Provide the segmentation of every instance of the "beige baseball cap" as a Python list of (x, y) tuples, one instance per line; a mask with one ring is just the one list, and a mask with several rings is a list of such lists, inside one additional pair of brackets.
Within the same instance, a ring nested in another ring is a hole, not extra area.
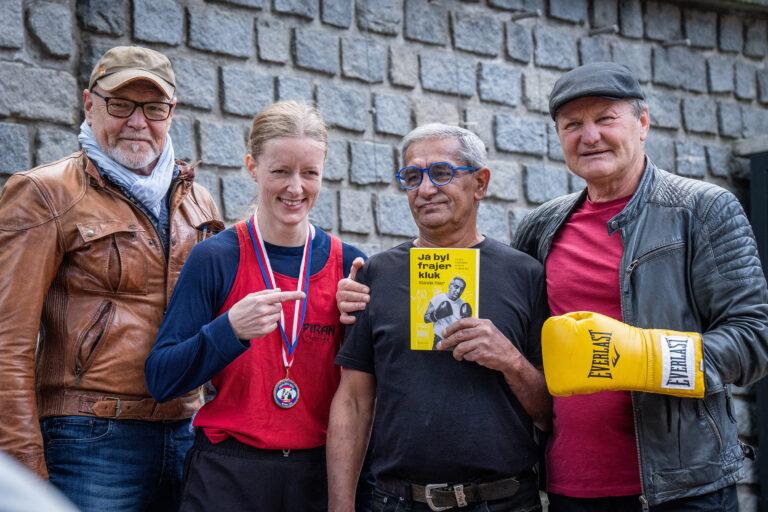
[(175, 77), (170, 61), (166, 56), (154, 50), (137, 46), (118, 46), (110, 49), (99, 59), (91, 74), (89, 82), (89, 90), (97, 84), (106, 91), (111, 91), (137, 80), (146, 80), (151, 82), (159, 88), (169, 99), (173, 97), (176, 86)]

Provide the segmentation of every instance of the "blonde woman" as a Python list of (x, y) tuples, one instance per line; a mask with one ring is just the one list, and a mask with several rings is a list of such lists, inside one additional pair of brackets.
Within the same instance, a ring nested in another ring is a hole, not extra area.
[(295, 511), (326, 510), (325, 443), (329, 406), (340, 377), (333, 360), (343, 336), (335, 301), (336, 283), (348, 273), (353, 259), (364, 254), (312, 225), (307, 219), (320, 191), (327, 146), (327, 130), (316, 109), (294, 102), (278, 102), (259, 113), (253, 121), (245, 163), (258, 187), (258, 204), (254, 215), (195, 247), (183, 269), (154, 348), (146, 362), (147, 387), (158, 401), (166, 401), (210, 380), (217, 393), (195, 416), (196, 440), (187, 458), (181, 510), (188, 511), (223, 510)]

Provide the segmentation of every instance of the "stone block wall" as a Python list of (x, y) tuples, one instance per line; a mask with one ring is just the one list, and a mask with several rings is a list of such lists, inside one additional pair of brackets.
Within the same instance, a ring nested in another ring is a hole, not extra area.
[[(646, 150), (661, 167), (678, 174), (719, 183), (741, 194), (746, 185), (745, 162), (732, 157), (731, 145), (735, 139), (768, 133), (768, 6), (763, 2), (706, 2), (613, 0), (1, 0), (0, 15), (0, 185), (10, 174), (62, 157), (77, 148), (77, 129), (82, 119), (82, 91), (95, 61), (109, 47), (125, 44), (147, 45), (169, 55), (177, 74), (179, 104), (171, 132), (178, 157), (202, 161), (197, 179), (210, 189), (229, 223), (246, 216), (256, 191), (242, 165), (251, 117), (273, 100), (292, 99), (316, 102), (332, 132), (322, 194), (313, 213), (314, 221), (372, 254), (416, 234), (405, 199), (393, 181), (399, 162), (398, 140), (414, 126), (437, 120), (474, 129), (486, 143), (493, 171), (490, 191), (480, 210), (480, 225), (487, 234), (507, 242), (524, 215), (541, 202), (583, 187), (583, 181), (568, 173), (554, 127), (547, 113), (547, 95), (557, 77), (576, 64), (610, 59), (628, 65), (639, 75), (651, 106), (652, 128)], [(737, 411), (745, 438), (755, 442), (749, 390), (738, 390)], [(740, 487), (742, 510), (756, 510), (756, 477), (753, 469)]]

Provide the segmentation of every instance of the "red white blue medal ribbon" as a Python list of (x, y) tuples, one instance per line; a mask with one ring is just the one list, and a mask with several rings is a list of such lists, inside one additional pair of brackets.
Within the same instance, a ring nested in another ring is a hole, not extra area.
[[(295, 301), (292, 329), (290, 338), (286, 335), (285, 320), (282, 310), (280, 315), (279, 328), (283, 343), (281, 347), (282, 357), (287, 376), (288, 369), (292, 366), (301, 331), (305, 317), (309, 285), (309, 277), (311, 265), (312, 244), (315, 232), (314, 227), (310, 223), (301, 262), (297, 286), (297, 291), (304, 291), (304, 299)], [(274, 277), (270, 262), (258, 224), (255, 213), (247, 224), (254, 249), (265, 286), (268, 290), (276, 288)]]

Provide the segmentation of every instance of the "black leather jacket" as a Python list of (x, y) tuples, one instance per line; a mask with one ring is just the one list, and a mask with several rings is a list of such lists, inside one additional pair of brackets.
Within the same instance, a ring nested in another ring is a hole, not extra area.
[[(706, 393), (705, 399), (686, 399), (657, 394), (632, 392), (637, 446), (641, 468), (642, 500), (652, 505), (684, 497), (704, 494), (735, 483), (743, 476), (742, 464), (746, 448), (739, 443), (729, 384), (747, 385), (765, 376), (768, 365), (768, 293), (752, 230), (740, 203), (731, 193), (716, 185), (679, 177), (659, 169), (646, 157), (646, 169), (636, 192), (623, 211), (608, 222), (607, 229), (610, 234), (620, 229), (623, 247), (619, 278), (623, 321), (640, 328), (664, 328), (703, 333)], [(519, 227), (511, 245), (545, 262), (555, 234), (586, 196), (585, 191), (554, 199), (531, 212)]]

